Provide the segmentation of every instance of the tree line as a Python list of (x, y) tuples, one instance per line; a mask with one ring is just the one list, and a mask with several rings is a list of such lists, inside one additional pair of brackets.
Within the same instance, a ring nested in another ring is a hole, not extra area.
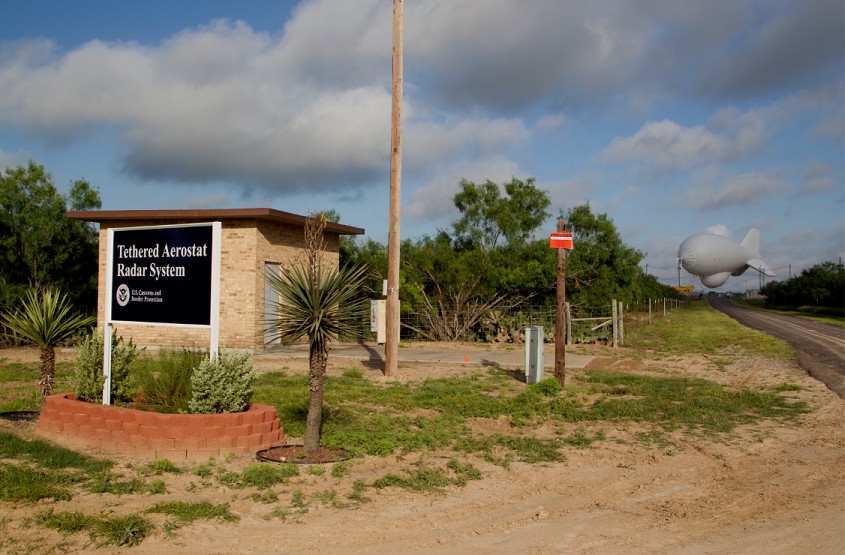
[(15, 306), (25, 299), (28, 291), (55, 287), (66, 293), (71, 304), (84, 312), (93, 313), (96, 307), (98, 271), (98, 234), (94, 225), (81, 221), (68, 219), (64, 213), (69, 210), (94, 210), (102, 207), (99, 192), (83, 179), (73, 181), (67, 195), (61, 194), (53, 183), (53, 179), (43, 166), (31, 161), (26, 165), (6, 169), (0, 172), (0, 305)]
[[(405, 325), (418, 337), (437, 340), (472, 339), (497, 314), (496, 309), (525, 306), (554, 307), (557, 255), (542, 228), (551, 216), (549, 192), (538, 189), (533, 178), (522, 180), (515, 178), (506, 183), (462, 181), (453, 201), (460, 215), (448, 228), (402, 242), (400, 297)], [(65, 217), (66, 210), (92, 210), (102, 208), (99, 192), (83, 179), (72, 182), (68, 195), (60, 194), (44, 166), (31, 162), (0, 172), (0, 304), (12, 306), (21, 301), (28, 290), (55, 287), (66, 293), (74, 306), (88, 313), (95, 312), (97, 299), (98, 235), (94, 225)], [(567, 298), (574, 307), (608, 306), (613, 298), (624, 302), (676, 296), (676, 291), (643, 272), (639, 265), (645, 254), (625, 244), (608, 214), (595, 214), (589, 203), (558, 211), (574, 238), (575, 248), (567, 254)], [(364, 263), (370, 270), (372, 291), (381, 291), (381, 283), (387, 274), (387, 246), (371, 239), (360, 241), (344, 236), (341, 242), (341, 263)], [(323, 212), (329, 220), (340, 221), (336, 210)]]
[[(440, 229), (435, 234), (404, 240), (401, 246), (400, 296), (403, 325), (420, 337), (433, 340), (473, 339), (501, 313), (495, 309), (525, 306), (554, 307), (556, 294), (556, 250), (549, 247), (548, 235), (543, 236), (543, 225), (551, 217), (549, 193), (536, 188), (533, 178), (522, 180), (514, 178), (500, 186), (489, 180), (479, 184), (463, 179), (453, 201), (460, 214), (448, 229)], [(567, 300), (576, 308), (609, 306), (614, 299), (627, 303), (650, 298), (675, 298), (676, 290), (659, 282), (640, 268), (644, 253), (625, 244), (608, 214), (595, 214), (588, 203), (558, 212), (573, 234), (574, 248), (567, 254), (566, 275)], [(374, 271), (373, 289), (379, 292), (387, 271), (387, 247), (371, 239), (358, 243), (347, 237), (342, 243), (341, 262), (364, 262)]]
[(760, 293), (766, 297), (765, 304), (771, 307), (798, 308), (803, 307), (825, 308), (842, 315), (845, 304), (845, 268), (842, 263), (824, 262), (804, 270), (799, 275), (784, 281), (774, 281), (768, 283), (760, 289)]

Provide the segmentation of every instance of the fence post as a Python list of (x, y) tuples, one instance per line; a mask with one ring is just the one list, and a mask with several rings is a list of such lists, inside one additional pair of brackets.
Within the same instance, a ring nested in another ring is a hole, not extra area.
[(650, 326), (651, 325), (652, 321), (652, 299), (648, 298), (648, 315), (647, 322)]
[(619, 343), (624, 346), (624, 305), (620, 300), (618, 303), (618, 309), (619, 331)]
[(618, 332), (617, 328), (618, 312), (617, 303), (616, 299), (613, 299), (611, 308), (612, 310), (612, 345), (614, 348), (618, 347)]

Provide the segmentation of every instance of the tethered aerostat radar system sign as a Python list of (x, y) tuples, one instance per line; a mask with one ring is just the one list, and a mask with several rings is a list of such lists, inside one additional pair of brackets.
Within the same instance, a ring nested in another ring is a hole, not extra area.
[(150, 227), (146, 228), (115, 229), (111, 246), (111, 318), (113, 322), (207, 326), (211, 325), (212, 299), (212, 270), (213, 240), (212, 225)]
[[(220, 288), (220, 260), (222, 225), (219, 221), (205, 223), (108, 229), (106, 286), (105, 345), (111, 345), (114, 323), (206, 328), (210, 330), (210, 354), (213, 358), (218, 352)], [(111, 349), (104, 349), (104, 373), (106, 377), (103, 395), (103, 404), (110, 404), (111, 374)]]

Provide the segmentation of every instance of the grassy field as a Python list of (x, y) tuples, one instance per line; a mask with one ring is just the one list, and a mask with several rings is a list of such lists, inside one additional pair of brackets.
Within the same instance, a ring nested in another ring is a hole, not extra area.
[(738, 299), (731, 301), (739, 306), (778, 313), (841, 326), (845, 326), (845, 317), (841, 314), (843, 310), (840, 306), (838, 309), (818, 309), (815, 307), (800, 307), (797, 309), (775, 308), (766, 307), (762, 301), (756, 301)]
[[(661, 357), (695, 354), (717, 356), (725, 365), (735, 357), (751, 355), (775, 359), (794, 356), (784, 343), (748, 329), (699, 302), (671, 313), (669, 317), (626, 337), (625, 357), (648, 357), (659, 362), (646, 372), (595, 367), (571, 375), (563, 391), (553, 379), (527, 386), (503, 370), (478, 367), (461, 376), (404, 383), (372, 379), (375, 370), (352, 366), (328, 379), (322, 440), (327, 447), (347, 449), (352, 458), (330, 466), (254, 463), (237, 465), (233, 459), (179, 466), (167, 460), (128, 466), (70, 451), (37, 439), (24, 439), (9, 431), (0, 433), (0, 502), (13, 506), (48, 500), (68, 500), (84, 494), (103, 496), (103, 505), (120, 503), (120, 495), (146, 495), (148, 508), (128, 514), (70, 511), (38, 510), (25, 525), (57, 530), (70, 538), (86, 535), (99, 545), (133, 545), (154, 533), (167, 534), (198, 519), (238, 522), (226, 501), (212, 494), (220, 488), (268, 508), (267, 518), (285, 518), (318, 505), (351, 508), (370, 501), (367, 492), (396, 486), (413, 492), (442, 492), (485, 477), (478, 467), (482, 461), (507, 468), (515, 462), (546, 464), (565, 461), (568, 449), (587, 449), (608, 441), (635, 441), (662, 449), (670, 448), (675, 437), (700, 438), (715, 442), (728, 441), (739, 426), (770, 421), (792, 420), (810, 409), (788, 395), (798, 387), (790, 383), (764, 388), (732, 387), (712, 381), (660, 370)], [(280, 370), (262, 373), (255, 387), (254, 402), (275, 405), (288, 437), (300, 437), (304, 430), (308, 390), (307, 377)], [(25, 365), (5, 360), (0, 350), (0, 411), (37, 410), (38, 364)], [(370, 480), (356, 479), (354, 469), (366, 456), (409, 458), (405, 466)], [(212, 500), (167, 502), (156, 498), (172, 491), (172, 477), (179, 475), (186, 494), (206, 492)], [(56, 391), (68, 391), (73, 368), (66, 362), (58, 367)], [(638, 433), (624, 440), (610, 432), (634, 423)], [(305, 482), (322, 481), (317, 491), (306, 491)], [(442, 463), (429, 462), (424, 454), (437, 452)], [(0, 536), (8, 522), (0, 520)]]

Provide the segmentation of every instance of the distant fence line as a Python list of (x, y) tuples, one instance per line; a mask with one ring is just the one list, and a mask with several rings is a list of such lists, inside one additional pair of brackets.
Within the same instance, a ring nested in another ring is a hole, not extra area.
[[(597, 307), (588, 307), (566, 303), (565, 315), (567, 344), (599, 341), (616, 346), (624, 343), (625, 331), (638, 329), (650, 324), (657, 319), (665, 318), (672, 310), (686, 306), (687, 300), (661, 298), (636, 301), (628, 303), (613, 300), (611, 304)], [(493, 342), (522, 342), (524, 338), (524, 328), (528, 326), (543, 326), (545, 342), (553, 342), (555, 336), (556, 308), (552, 306), (518, 305), (496, 307), (462, 339), (468, 341)], [(424, 324), (423, 318), (413, 309), (404, 311), (400, 319), (401, 328), (400, 338), (412, 340), (420, 337), (412, 330)]]

